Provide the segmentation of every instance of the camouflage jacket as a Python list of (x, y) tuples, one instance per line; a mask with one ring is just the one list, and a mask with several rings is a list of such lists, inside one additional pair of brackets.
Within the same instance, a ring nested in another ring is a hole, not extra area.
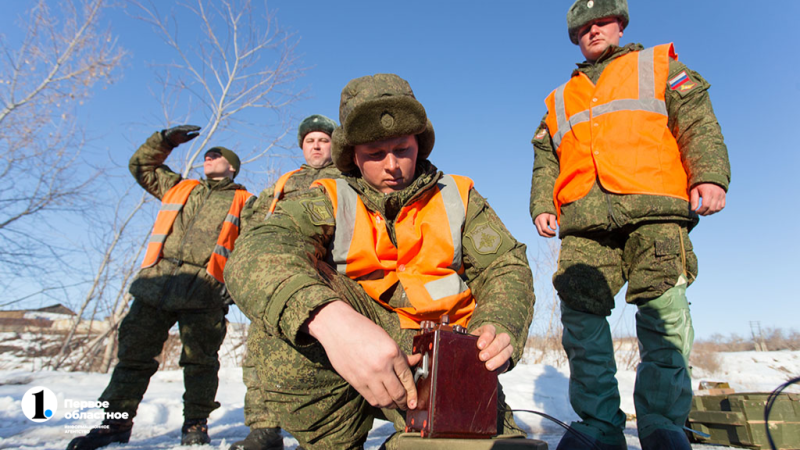
[[(708, 95), (709, 82), (677, 60), (670, 60), (668, 80), (685, 70), (695, 87), (684, 91), (672, 90), (665, 85), (668, 125), (679, 146), (683, 163), (689, 178), (690, 187), (702, 183), (714, 183), (727, 190), (730, 179), (730, 167), (726, 147)], [(684, 200), (662, 196), (644, 195), (618, 195), (606, 191), (596, 182), (590, 192), (584, 197), (574, 202), (563, 205), (559, 233), (561, 237), (575, 233), (602, 231), (646, 221), (684, 221), (696, 223), (698, 219)], [(556, 213), (553, 198), (554, 185), (559, 173), (559, 163), (557, 154), (545, 122), (546, 114), (533, 138), (534, 158), (530, 203), (530, 213), (533, 220), (541, 213)], [(632, 51), (643, 50), (643, 46), (639, 44), (629, 44), (623, 47), (612, 46), (594, 63), (580, 63), (573, 76), (583, 71), (595, 84), (607, 65), (616, 58)]]
[[(297, 343), (299, 330), (314, 309), (338, 298), (334, 291), (325, 285), (315, 268), (316, 259), (326, 260), (336, 225), (331, 202), (320, 186), (280, 201), (274, 213), (268, 220), (251, 225), (239, 239), (225, 272), (228, 287), (239, 306), (251, 320), (261, 323), (271, 334)], [(470, 331), (488, 323), (494, 324), (500, 332), (508, 332), (514, 346), (513, 362), (519, 361), (533, 314), (534, 297), (531, 272), (526, 256), (526, 246), (513, 238), (484, 198), (473, 188), (469, 196), (465, 227), (462, 234), (463, 258), (466, 279), (476, 299), (477, 305), (469, 326)], [(394, 243), (394, 221), (401, 209), (424, 191), (432, 188), (442, 175), (431, 163), (424, 161), (418, 165), (415, 181), (404, 190), (385, 195), (374, 190), (360, 177), (344, 176), (370, 210), (379, 212), (386, 220), (387, 229)], [(410, 306), (403, 289), (399, 285), (388, 302), (393, 306)], [(313, 206), (313, 215), (307, 208)]]
[[(219, 180), (203, 180), (192, 191), (185, 205), (177, 217), (163, 247), (163, 258), (153, 266), (141, 270), (131, 285), (130, 292), (133, 296), (154, 306), (168, 310), (221, 308), (227, 296), (224, 286), (205, 271), (232, 202), (235, 190), (246, 188), (227, 179)], [(160, 201), (168, 190), (180, 182), (183, 178), (163, 164), (174, 147), (157, 132), (152, 135), (132, 156), (129, 163), (129, 170), (140, 185)], [(255, 201), (253, 197), (247, 201), (249, 206)]]
[[(306, 164), (302, 165), (299, 171), (291, 175), (283, 189), (283, 198), (291, 197), (304, 190), (310, 187), (311, 183), (317, 179), (330, 178), (341, 178), (341, 174), (332, 163), (329, 163), (321, 168), (314, 168)], [(250, 207), (246, 207), (242, 214), (242, 230), (246, 229), (253, 221), (258, 222), (265, 220), (268, 211), (274, 199), (274, 190), (275, 184), (263, 190), (256, 201)]]

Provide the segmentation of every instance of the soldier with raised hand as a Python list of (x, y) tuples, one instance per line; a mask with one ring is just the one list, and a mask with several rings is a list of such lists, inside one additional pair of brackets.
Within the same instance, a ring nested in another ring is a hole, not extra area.
[(182, 347), (179, 363), (184, 373), (184, 421), (181, 440), (182, 445), (209, 443), (207, 420), (210, 413), (221, 405), (215, 399), (218, 386), (219, 350), (226, 333), (226, 316), (229, 300), (222, 274), (238, 235), (241, 210), (256, 199), (234, 180), (240, 169), (240, 160), (234, 152), (224, 147), (214, 147), (206, 151), (203, 166), (206, 179), (198, 180), (185, 179), (163, 164), (174, 148), (197, 137), (200, 126), (182, 125), (154, 133), (134, 154), (129, 163), (131, 173), (143, 188), (162, 202), (140, 271), (131, 285), (130, 292), (134, 299), (129, 311), (120, 326), (118, 361), (108, 386), (99, 399), (109, 403), (106, 413), (127, 414), (126, 419), (105, 419), (102, 426), (70, 442), (67, 450), (91, 450), (115, 443), (128, 443), (134, 417), (151, 378), (160, 365), (157, 360), (172, 326), (178, 323)]
[[(422, 320), (438, 320), (443, 314), (478, 337), (478, 355), (488, 370), (502, 370), (515, 364), (521, 356), (533, 310), (534, 299), (531, 273), (523, 245), (513, 238), (469, 178), (441, 173), (428, 159), (434, 146), (434, 131), (424, 109), (405, 80), (391, 73), (352, 79), (341, 92), (340, 125), (333, 133), (332, 159), (344, 178), (316, 180), (317, 187), (279, 202), (273, 214), (264, 222), (255, 223), (244, 232), (226, 270), (226, 281), (239, 306), (253, 322), (278, 339), (270, 341), (265, 368), (258, 373), (269, 408), (305, 448), (343, 449), (362, 448), (375, 416), (391, 419), (398, 431), (405, 427), (404, 410), (417, 407), (417, 395), (411, 369), (421, 358), (411, 354), (412, 339)], [(499, 412), (499, 433), (520, 433), (510, 413)], [(393, 448), (397, 441), (390, 438), (385, 448)]]
[[(331, 136), (337, 125), (332, 119), (322, 115), (311, 115), (303, 120), (298, 127), (298, 145), (302, 149), (305, 162), (300, 168), (282, 175), (277, 182), (262, 192), (252, 208), (247, 208), (242, 215), (246, 217), (244, 229), (254, 221), (261, 222), (273, 212), (279, 200), (309, 188), (312, 182), (321, 178), (338, 178), (342, 176), (331, 161)], [(283, 443), (279, 420), (270, 412), (261, 392), (261, 385), (258, 379), (258, 367), (269, 362), (269, 355), (265, 350), (271, 346), (268, 341), (277, 338), (267, 335), (263, 327), (251, 323), (248, 331), (247, 352), (243, 365), (243, 380), (247, 388), (244, 406), (245, 425), (251, 428), (246, 438), (231, 445), (230, 450), (283, 450)], [(262, 371), (268, 371), (270, 367), (262, 367)]]
[(697, 276), (697, 262), (688, 233), (700, 216), (711, 215), (724, 209), (730, 174), (727, 150), (708, 95), (709, 83), (678, 60), (672, 44), (646, 48), (639, 44), (618, 45), (630, 18), (626, 0), (577, 0), (567, 12), (568, 34), (586, 59), (573, 72), (569, 80), (546, 97), (547, 112), (532, 141), (535, 155), (532, 179), (530, 211), (539, 235), (553, 238), (557, 229), (562, 240), (557, 272), (553, 280), (561, 301), (563, 344), (570, 361), (570, 402), (582, 421), (572, 424), (573, 431), (564, 435), (557, 449), (627, 449), (623, 433), (626, 417), (620, 408), (612, 339), (606, 316), (610, 315), (616, 293), (628, 282), (626, 302), (637, 305), (636, 324), (641, 356), (634, 393), (638, 431), (643, 450), (691, 448), (682, 429), (691, 407), (692, 390), (688, 362), (694, 334), (685, 290)]

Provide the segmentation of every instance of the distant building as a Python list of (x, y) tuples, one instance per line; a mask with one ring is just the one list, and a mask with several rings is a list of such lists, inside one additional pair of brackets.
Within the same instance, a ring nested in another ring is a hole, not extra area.
[[(77, 317), (76, 313), (61, 304), (57, 304), (33, 310), (12, 310), (0, 311), (0, 332), (39, 332), (67, 330), (72, 327)], [(106, 321), (88, 321), (82, 320), (77, 331), (87, 332), (91, 326), (91, 332), (103, 332), (109, 327)]]

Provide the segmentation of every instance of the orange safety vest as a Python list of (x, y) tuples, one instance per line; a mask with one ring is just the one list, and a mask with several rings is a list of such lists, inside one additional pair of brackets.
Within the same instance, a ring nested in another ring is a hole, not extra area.
[(294, 173), (298, 172), (303, 169), (296, 169), (286, 173), (281, 176), (274, 185), (273, 200), (267, 213), (266, 217), (269, 217), (274, 211), (278, 202), (282, 196), (284, 188), (287, 183), (289, 179)]
[(622, 55), (608, 64), (595, 85), (584, 73), (580, 73), (552, 92), (545, 101), (548, 111), (546, 122), (559, 157), (560, 173), (555, 183), (553, 198), (560, 221), (561, 205), (580, 199), (588, 193), (596, 180), (608, 191), (619, 194), (645, 194), (674, 197), (688, 201), (688, 180), (677, 143), (667, 124), (668, 119), (665, 98), (670, 58), (677, 59), (672, 43)]
[[(175, 220), (185, 204), (191, 192), (200, 182), (196, 180), (183, 180), (168, 191), (162, 198), (162, 205), (157, 216), (141, 268), (152, 267), (161, 259), (164, 243), (171, 230)], [(223, 223), (222, 228), (215, 247), (207, 266), (207, 272), (220, 282), (224, 284), (223, 275), (224, 267), (238, 237), (240, 216), (246, 202), (253, 194), (243, 190), (236, 190), (232, 204)]]
[[(435, 186), (424, 192), (416, 201), (403, 207), (395, 219), (396, 247), (391, 241), (383, 218), (378, 212), (367, 209), (355, 190), (343, 179), (320, 179), (311, 184), (323, 186), (332, 203), (336, 221), (335, 231), (329, 254), (329, 260), (339, 272), (357, 281), (369, 296), (385, 307), (397, 313), (402, 328), (418, 328), (422, 320), (437, 320), (446, 313), (452, 324), (467, 326), (476, 304), (470, 289), (462, 277), (464, 272), (462, 261), (462, 232), (466, 219), (466, 211), (469, 193), (474, 183), (469, 178), (445, 174)], [(381, 299), (381, 295), (399, 281), (412, 306), (393, 308)]]

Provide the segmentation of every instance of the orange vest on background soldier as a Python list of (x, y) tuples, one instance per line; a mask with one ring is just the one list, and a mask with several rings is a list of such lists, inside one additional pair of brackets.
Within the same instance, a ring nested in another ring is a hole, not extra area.
[[(162, 257), (163, 246), (175, 220), (188, 199), (191, 192), (200, 182), (196, 180), (183, 180), (168, 191), (162, 199), (162, 205), (157, 217), (141, 268), (146, 268), (155, 265)], [(220, 282), (224, 284), (223, 275), (224, 268), (230, 254), (233, 250), (235, 241), (239, 234), (240, 217), (246, 201), (254, 195), (244, 190), (236, 189), (232, 203), (224, 221), (214, 250), (207, 266), (207, 272)]]
[(559, 158), (560, 172), (552, 195), (559, 215), (561, 205), (575, 201), (586, 195), (597, 180), (609, 191), (618, 194), (645, 194), (670, 196), (688, 201), (687, 177), (676, 140), (667, 126), (667, 113), (664, 88), (667, 84), (670, 58), (678, 59), (671, 43), (624, 55), (610, 63), (595, 85), (585, 74), (580, 73), (552, 92), (545, 101), (548, 111), (546, 122)]

